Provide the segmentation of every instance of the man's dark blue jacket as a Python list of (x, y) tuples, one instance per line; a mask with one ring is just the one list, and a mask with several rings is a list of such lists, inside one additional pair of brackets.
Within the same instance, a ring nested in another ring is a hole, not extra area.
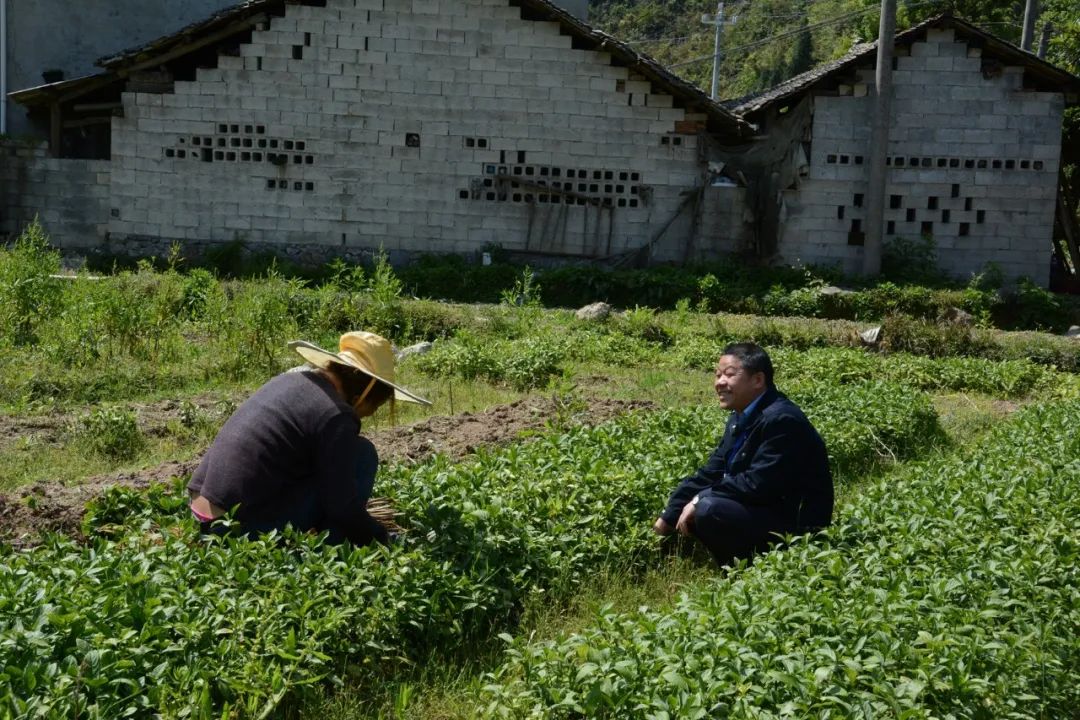
[(705, 465), (693, 475), (682, 480), (671, 496), (662, 517), (671, 527), (676, 524), (685, 505), (698, 494), (710, 492), (736, 500), (748, 506), (768, 506), (778, 511), (785, 527), (772, 529), (783, 532), (804, 532), (830, 525), (834, 500), (833, 484), (824, 442), (799, 407), (773, 388), (769, 388), (749, 415), (736, 422), (736, 413), (731, 414), (720, 443)]

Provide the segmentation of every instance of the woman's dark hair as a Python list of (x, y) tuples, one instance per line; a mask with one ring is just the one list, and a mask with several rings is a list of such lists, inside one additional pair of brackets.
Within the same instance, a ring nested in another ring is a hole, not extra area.
[[(367, 389), (373, 377), (363, 372), (337, 363), (330, 363), (323, 371), (331, 373), (339, 379), (348, 404), (353, 404)], [(393, 397), (393, 388), (377, 380), (364, 399), (370, 402), (376, 407), (380, 406)]]
[(744, 370), (752, 374), (760, 372), (764, 373), (767, 386), (772, 387), (774, 383), (774, 369), (770, 358), (766, 351), (755, 343), (729, 343), (723, 350), (722, 355), (732, 356), (738, 359)]

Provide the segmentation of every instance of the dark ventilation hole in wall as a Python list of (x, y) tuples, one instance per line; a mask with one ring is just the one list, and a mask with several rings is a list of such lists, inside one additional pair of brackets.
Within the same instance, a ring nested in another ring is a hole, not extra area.
[(304, 35), (304, 46), (311, 46), (311, 33), (309, 32), (305, 32)]
[(962, 237), (966, 237), (970, 235), (970, 223), (960, 223), (958, 230), (958, 235)]
[(254, 129), (252, 125), (246, 125), (245, 124), (244, 129), (245, 134), (252, 134)]
[(285, 140), (283, 146), (285, 150), (290, 150), (294, 149), (294, 145), (293, 141), (289, 140)]
[(908, 164), (913, 167), (918, 167), (919, 165), (919, 159), (916, 157), (913, 157), (909, 158)]
[(976, 169), (986, 169), (988, 166), (987, 160), (981, 159), (976, 162)]
[(293, 188), (296, 192), (302, 190), (303, 185), (302, 182), (297, 181), (299, 182), (294, 182)]
[(631, 180), (635, 182), (639, 181), (640, 179), (640, 173), (636, 172), (632, 172), (634, 173), (631, 173)]
[(886, 159), (886, 165), (888, 166), (892, 166), (893, 162), (893, 158), (891, 156), (887, 156)]
[(951, 198), (958, 198), (960, 195), (960, 184), (952, 184), (951, 189)]
[(205, 148), (201, 150), (201, 157), (204, 162), (213, 162), (213, 152), (210, 148)]
[(903, 167), (905, 164), (905, 158), (901, 157), (897, 156), (894, 161), (894, 165), (897, 167)]
[(292, 59), (297, 60), (303, 60), (303, 45), (292, 45)]
[(252, 154), (252, 160), (255, 162), (262, 162), (263, 160), (263, 154), (259, 152), (256, 152)]
[(270, 189), (275, 189), (278, 182), (274, 179), (268, 179), (267, 182), (267, 188)]
[(835, 164), (837, 161), (837, 156), (834, 154), (829, 154), (826, 158), (826, 162), (829, 164)]
[(186, 157), (186, 151), (184, 150), (178, 150), (176, 154), (179, 159), (185, 159)]
[(671, 138), (667, 136), (662, 136), (660, 140), (661, 145), (666, 145), (670, 144)]
[(976, 212), (976, 223), (981, 224), (985, 222), (985, 210), (980, 210)]
[(973, 169), (975, 166), (975, 161), (972, 159), (965, 159), (964, 164), (965, 169)]
[(261, 57), (257, 57), (256, 60), (256, 69), (260, 72), (263, 68), (263, 58)]
[(303, 156), (301, 155), (294, 155), (293, 158), (293, 163), (296, 164), (302, 164), (303, 162)]
[(406, 147), (420, 147), (421, 141), (420, 134), (416, 133), (407, 133), (405, 139), (405, 143)]
[(922, 159), (921, 166), (926, 168), (933, 167), (933, 158), (924, 157)]
[(847, 155), (841, 155), (840, 158), (840, 164), (849, 164), (851, 158)]
[(945, 168), (947, 165), (947, 159), (943, 158), (938, 158), (937, 161), (937, 167), (940, 168)]
[(314, 191), (314, 183), (312, 182), (305, 182), (305, 190), (310, 191)]
[(1043, 169), (1044, 165), (1043, 161), (1039, 160), (1037, 160), (1032, 163), (1033, 170), (1040, 171)]
[(525, 169), (525, 175), (528, 176), (533, 176), (535, 172), (535, 168), (532, 166), (526, 166)]
[(854, 158), (854, 163), (857, 165), (863, 165), (864, 161), (864, 160), (863, 156), (857, 155)]
[(222, 161), (225, 159), (225, 155), (223, 151), (214, 151), (214, 161)]
[(249, 152), (242, 152), (240, 155), (240, 160), (244, 162), (250, 162), (251, 160), (251, 153)]
[(486, 149), (488, 146), (488, 142), (486, 138), (478, 138), (477, 141), (477, 146), (482, 149)]
[(973, 202), (972, 198), (965, 198), (964, 209), (966, 211), (972, 211)]
[(550, 172), (549, 168), (545, 166), (540, 168), (540, 175), (543, 176), (549, 176)]
[(681, 146), (682, 144), (682, 138), (678, 136), (675, 136), (672, 141), (674, 146)]
[(524, 164), (526, 161), (526, 151), (517, 151), (517, 162), (520, 164)]
[(616, 91), (621, 93), (626, 91), (626, 80), (616, 80)]
[(169, 158), (173, 158), (175, 155), (175, 151), (172, 149), (168, 149), (168, 148), (164, 150), (165, 157)]
[(1015, 160), (1009, 159), (1005, 161), (1005, 169), (1010, 170), (1014, 170), (1016, 165)]
[(228, 132), (228, 125), (226, 124), (219, 124), (218, 127), (218, 132), (220, 133), (224, 133)]
[(853, 198), (853, 205), (856, 207), (863, 207), (864, 195), (860, 193), (856, 193)]
[(998, 159), (996, 159), (992, 161), (992, 169), (1001, 169), (1002, 167), (1002, 161)]
[(242, 142), (242, 146), (246, 148), (251, 148), (255, 144), (251, 138), (243, 138)]
[(608, 194), (612, 193), (613, 191), (613, 186), (609, 184), (608, 184), (604, 186), (604, 192)]
[(843, 206), (837, 206), (837, 219), (843, 220), (844, 218), (845, 211), (845, 207)]
[(933, 222), (929, 221), (922, 221), (920, 231), (922, 235), (927, 236), (931, 236), (933, 233)]
[(297, 141), (295, 144), (295, 148), (298, 150), (303, 151), (306, 147), (306, 143), (303, 141)]
[(951, 220), (951, 214), (950, 210), (946, 209), (942, 211), (942, 215), (941, 219), (942, 223), (949, 223)]
[(960, 158), (950, 158), (949, 163), (949, 168), (959, 168), (960, 164)]
[(305, 164), (312, 165), (314, 160), (314, 159), (312, 155), (305, 155), (304, 158)]
[(471, 148), (475, 147), (475, 139), (467, 136), (464, 140), (464, 144), (466, 148)]
[(934, 210), (938, 209), (938, 197), (932, 196), (928, 198), (927, 209)]
[(916, 222), (916, 210), (913, 208), (908, 208), (906, 212), (906, 222)]
[(235, 138), (235, 137), (230, 139), (229, 145), (232, 147), (240, 147), (241, 143), (241, 142), (240, 138)]
[(258, 139), (257, 144), (259, 148), (266, 148), (267, 146), (267, 141), (265, 138), (262, 138)]
[(226, 157), (227, 161), (234, 162), (237, 158), (237, 154), (231, 151), (226, 154)]
[(256, 125), (256, 134), (265, 134), (265, 130), (266, 130), (264, 125)]
[(631, 198), (629, 201), (629, 206), (632, 208), (637, 208), (639, 205), (639, 201), (635, 198)]
[(890, 195), (890, 209), (898, 209), (902, 207), (902, 197), (899, 195)]
[(227, 145), (226, 138), (218, 138), (217, 141), (217, 146), (220, 147), (226, 147)]
[(238, 133), (240, 132), (240, 128), (239, 124), (232, 124), (231, 127), (231, 132), (234, 133)]
[(895, 228), (895, 221), (887, 221), (887, 228), (886, 233), (889, 235), (894, 235), (896, 231)]
[(1025, 170), (1030, 169), (1030, 161), (1028, 160), (1021, 160), (1020, 163), (1020, 168)]

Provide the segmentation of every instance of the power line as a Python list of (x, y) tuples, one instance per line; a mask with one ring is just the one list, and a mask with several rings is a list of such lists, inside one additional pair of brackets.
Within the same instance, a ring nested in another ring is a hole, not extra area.
[[(728, 48), (724, 54), (729, 54), (739, 51), (753, 49), (770, 43), (824, 27), (837, 24), (873, 12), (878, 12), (880, 8), (876, 7), (870, 7), (865, 9), (844, 14), (788, 31), (756, 41), (739, 46)], [(681, 67), (705, 61), (711, 61), (715, 56), (712, 54), (665, 66), (669, 69)], [(933, 4), (938, 0), (923, 0), (922, 2), (910, 3), (905, 4), (905, 10), (929, 4)]]

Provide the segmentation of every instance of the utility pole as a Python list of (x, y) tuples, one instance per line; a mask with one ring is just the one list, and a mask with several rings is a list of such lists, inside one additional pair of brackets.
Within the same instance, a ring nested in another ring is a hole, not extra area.
[(1044, 24), (1041, 36), (1037, 55), (1041, 59), (1045, 59), (1048, 50), (1048, 46), (1053, 30), (1053, 24), (1049, 21)]
[(718, 98), (718, 77), (723, 28), (725, 24), (734, 24), (737, 18), (733, 16), (730, 20), (726, 20), (724, 14), (724, 1), (720, 0), (717, 7), (717, 11), (715, 15), (710, 15), (706, 14), (702, 16), (702, 23), (708, 25), (715, 25), (715, 36), (711, 90), (711, 97), (715, 102)]
[(887, 173), (886, 161), (891, 120), (890, 111), (892, 88), (892, 60), (894, 52), (896, 0), (882, 0), (877, 49), (877, 57), (869, 161), (869, 181), (867, 191), (867, 217), (863, 253), (863, 275), (874, 277), (880, 273), (884, 224), (884, 203), (886, 191)]
[(1026, 0), (1021, 43), (1021, 48), (1026, 51), (1031, 52), (1034, 36), (1034, 30), (1040, 11), (1039, 0)]

